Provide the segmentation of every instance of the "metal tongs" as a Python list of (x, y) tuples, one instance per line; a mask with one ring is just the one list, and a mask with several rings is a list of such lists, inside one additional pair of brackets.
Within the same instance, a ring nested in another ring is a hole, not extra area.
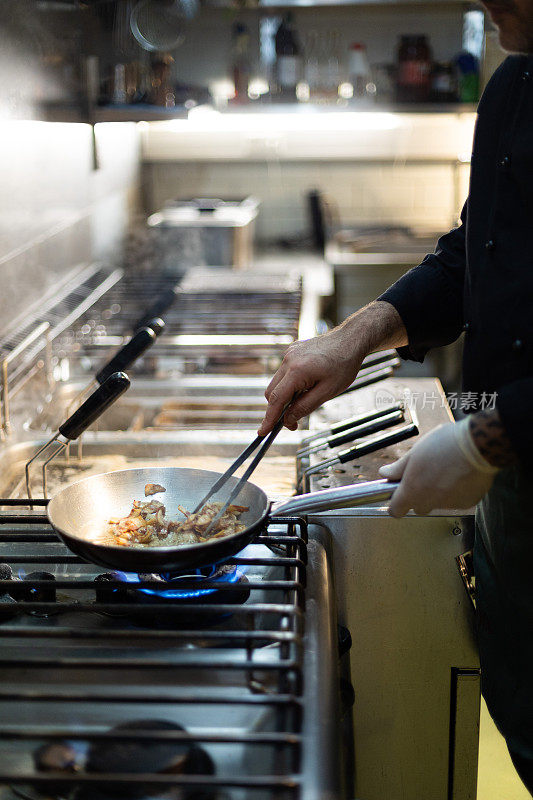
[(227, 500), (212, 520), (206, 530), (204, 536), (208, 533), (223, 515), (228, 507), (239, 494), (243, 486), (248, 480), (268, 450), (283, 426), (284, 417), (287, 410), (296, 398), (296, 395), (285, 405), (281, 414), (270, 433), (266, 437), (258, 435), (250, 445), (243, 450), (222, 476), (218, 479), (194, 509), (193, 514), (197, 514), (210, 498), (224, 486), (229, 479), (257, 448), (259, 449), (242, 476), (234, 487)]

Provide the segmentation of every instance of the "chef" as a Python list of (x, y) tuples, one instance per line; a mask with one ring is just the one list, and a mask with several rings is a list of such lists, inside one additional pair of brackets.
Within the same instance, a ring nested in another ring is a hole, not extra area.
[(422, 515), (436, 508), (467, 508), (477, 503), (474, 560), (476, 577), (478, 629), (483, 693), (493, 718), (506, 739), (513, 762), (527, 788), (533, 795), (533, 502), (533, 341), (533, 40), (533, 0), (496, 0), (483, 3), (498, 29), (501, 45), (511, 54), (494, 74), (480, 101), (474, 141), (469, 196), (461, 215), (462, 224), (439, 239), (435, 252), (401, 278), (378, 299), (321, 337), (292, 344), (267, 390), (268, 409), (259, 433), (266, 434), (295, 392), (302, 392), (285, 417), (287, 427), (295, 430), (297, 421), (346, 388), (353, 380), (366, 356), (374, 351), (395, 346), (404, 358), (422, 361), (430, 348), (451, 343), (464, 331), (463, 381), (473, 412), (459, 422), (444, 425), (421, 438), (403, 458), (380, 469), (383, 476), (401, 482), (390, 503), (390, 514), (400, 518), (411, 509)]

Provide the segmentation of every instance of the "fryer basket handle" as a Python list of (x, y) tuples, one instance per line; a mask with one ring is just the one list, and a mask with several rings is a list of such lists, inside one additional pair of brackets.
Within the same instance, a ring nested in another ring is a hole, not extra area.
[(96, 375), (97, 382), (101, 385), (113, 374), (125, 370), (133, 364), (156, 340), (156, 334), (152, 328), (148, 327), (144, 327), (137, 331), (131, 338), (99, 371)]
[(124, 372), (115, 372), (104, 381), (87, 399), (58, 429), (59, 433), (69, 440), (75, 440), (84, 431), (110, 406), (130, 387), (130, 380)]

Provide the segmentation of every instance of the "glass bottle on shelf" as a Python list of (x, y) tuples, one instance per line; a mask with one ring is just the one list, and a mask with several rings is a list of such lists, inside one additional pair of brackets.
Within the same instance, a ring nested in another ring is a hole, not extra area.
[(428, 40), (425, 35), (402, 35), (398, 52), (397, 97), (399, 102), (415, 103), (426, 102), (429, 98), (431, 87), (432, 56)]
[(248, 28), (242, 22), (237, 22), (233, 25), (232, 34), (232, 70), (235, 92), (232, 102), (238, 104), (246, 103), (248, 100), (248, 93), (250, 77), (250, 36)]
[(356, 42), (350, 45), (349, 68), (349, 79), (353, 89), (353, 96), (354, 100), (371, 99), (375, 96), (375, 86), (372, 82), (371, 71), (366, 52), (366, 45)]
[(289, 12), (282, 21), (275, 35), (277, 94), (279, 100), (291, 102), (295, 102), (297, 98), (296, 90), (301, 77), (301, 50), (298, 37), (293, 22), (292, 14)]
[(328, 35), (328, 55), (326, 64), (325, 85), (326, 91), (329, 96), (336, 98), (340, 81), (340, 65), (339, 42), (339, 33), (335, 30), (331, 30)]
[(304, 73), (304, 80), (308, 87), (311, 100), (316, 98), (320, 91), (320, 76), (319, 53), (319, 39), (317, 31), (311, 31), (306, 39)]

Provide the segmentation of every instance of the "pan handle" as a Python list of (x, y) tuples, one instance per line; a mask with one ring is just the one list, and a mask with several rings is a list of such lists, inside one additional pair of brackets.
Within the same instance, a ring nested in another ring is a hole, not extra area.
[(97, 381), (101, 385), (113, 374), (126, 369), (138, 359), (153, 343), (156, 339), (156, 334), (152, 328), (144, 327), (137, 331), (131, 338), (95, 376)]
[(308, 513), (316, 513), (341, 508), (348, 508), (372, 504), (390, 499), (399, 483), (381, 479), (337, 488), (324, 490), (317, 492), (295, 496), (288, 501), (273, 507), (271, 516), (291, 516)]
[(100, 386), (88, 398), (59, 428), (59, 433), (69, 440), (75, 440), (88, 427), (130, 387), (130, 380), (124, 372), (115, 372)]

